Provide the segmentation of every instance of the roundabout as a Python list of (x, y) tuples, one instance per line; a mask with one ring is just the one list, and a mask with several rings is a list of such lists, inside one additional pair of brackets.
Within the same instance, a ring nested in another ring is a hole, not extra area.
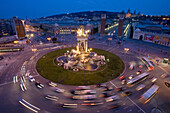
[(104, 55), (106, 59), (106, 61), (104, 62), (100, 62), (100, 66), (101, 65), (97, 70), (93, 71), (85, 70), (81, 70), (77, 68), (69, 69), (64, 69), (63, 64), (59, 63), (56, 59), (58, 57), (62, 55), (67, 51), (72, 51), (70, 50), (74, 48), (66, 48), (64, 49), (53, 51), (44, 55), (37, 61), (36, 68), (39, 74), (43, 77), (51, 81), (62, 84), (71, 85), (91, 85), (95, 84), (102, 83), (109, 81), (115, 78), (121, 74), (123, 72), (124, 68), (124, 64), (122, 60), (116, 55), (112, 53), (102, 50), (93, 48), (93, 52), (94, 52), (100, 55)]
[(36, 65), (37, 72), (42, 76), (47, 79), (54, 82), (67, 85), (92, 85), (102, 83), (113, 80), (115, 78), (120, 75), (123, 71), (125, 66), (124, 65), (123, 61), (116, 55), (112, 53), (99, 49), (95, 49), (89, 48), (88, 50), (88, 30), (84, 30), (83, 26), (79, 26), (81, 27), (77, 30), (77, 37), (76, 35), (77, 40), (77, 44), (76, 48), (67, 48), (54, 51), (51, 52), (42, 56), (38, 61)]

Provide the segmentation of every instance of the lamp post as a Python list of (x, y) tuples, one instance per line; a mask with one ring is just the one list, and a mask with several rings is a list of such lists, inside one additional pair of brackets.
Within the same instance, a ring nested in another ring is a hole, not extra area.
[(126, 52), (126, 54), (129, 50), (129, 48), (124, 48), (124, 49)]
[(47, 41), (49, 41), (50, 43), (51, 39), (50, 37), (49, 37), (47, 37)]

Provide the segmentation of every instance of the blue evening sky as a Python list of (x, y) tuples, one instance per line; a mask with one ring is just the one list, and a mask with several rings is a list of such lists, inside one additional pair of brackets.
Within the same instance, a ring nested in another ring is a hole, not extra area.
[(119, 12), (123, 10), (123, 9), (126, 11), (130, 8), (132, 12), (136, 9), (136, 12), (141, 12), (141, 14), (154, 15), (170, 15), (170, 0), (1, 0), (0, 3), (0, 18), (12, 18), (13, 16), (17, 16), (20, 18), (24, 18), (24, 20), (26, 16), (29, 18), (36, 18), (40, 17), (53, 15), (58, 14), (75, 12), (86, 11), (91, 11), (89, 10), (95, 11), (99, 11), (103, 10), (108, 11)]

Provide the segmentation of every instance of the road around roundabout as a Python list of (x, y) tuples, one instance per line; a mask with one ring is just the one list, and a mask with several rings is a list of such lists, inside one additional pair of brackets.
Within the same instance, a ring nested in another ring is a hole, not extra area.
[[(0, 87), (1, 97), (1, 107), (5, 109), (0, 109), (0, 112), (5, 113), (14, 112), (14, 111), (18, 113), (30, 113), (31, 111), (20, 104), (19, 101), (20, 99), (24, 99), (35, 106), (39, 108), (38, 112), (43, 113), (54, 113), (58, 112), (63, 113), (80, 113), (78, 112), (87, 113), (99, 113), (97, 112), (104, 113), (102, 112), (110, 113), (114, 112), (123, 113), (150, 113), (155, 103), (151, 103), (155, 101), (153, 101), (146, 105), (139, 103), (137, 99), (139, 98), (142, 93), (140, 90), (140, 92), (136, 92), (134, 87), (128, 89), (135, 93), (135, 94), (129, 97), (122, 97), (121, 94), (114, 91), (110, 92), (114, 95), (119, 95), (121, 99), (118, 101), (112, 103), (108, 103), (104, 102), (105, 100), (101, 98), (96, 98), (100, 100), (105, 103), (103, 105), (95, 106), (81, 106), (82, 101), (71, 100), (71, 99), (67, 97), (71, 97), (69, 93), (59, 94), (55, 93), (53, 89), (47, 85), (48, 80), (45, 79), (37, 74), (35, 68), (36, 61), (40, 58), (39, 57), (51, 51), (50, 49), (46, 49), (42, 50), (36, 52), (37, 56), (28, 62), (26, 66), (26, 70), (30, 70), (31, 74), (32, 75), (45, 86), (44, 89), (38, 89), (36, 88), (34, 83), (29, 82), (27, 78), (25, 84), (27, 88), (27, 91), (22, 92), (19, 86), (19, 83), (11, 83), (2, 87)], [(140, 62), (140, 61), (137, 57), (137, 56), (131, 53), (125, 53), (125, 52), (113, 47), (103, 46), (97, 46), (97, 43), (96, 45), (89, 45), (93, 48), (95, 46), (95, 47), (99, 47), (101, 49), (107, 50), (116, 54), (122, 58), (125, 62), (126, 67), (128, 66), (130, 61)], [(78, 108), (76, 109), (65, 109), (61, 107), (60, 106), (61, 103), (74, 103), (78, 104)], [(53, 95), (55, 95), (59, 97), (59, 101), (57, 102), (50, 101), (45, 99), (44, 96), (48, 94)], [(122, 86), (119, 80), (115, 79), (111, 81), (106, 83), (105, 84), (109, 86), (115, 86), (117, 87)], [(108, 110), (107, 107), (114, 103), (120, 104), (121, 108), (120, 109), (112, 110)], [(75, 86), (71, 86), (58, 84), (58, 87), (64, 89), (69, 90), (77, 88)], [(102, 90), (102, 88), (94, 88), (94, 86), (90, 86), (91, 88), (96, 90), (98, 92), (97, 95), (101, 94)], [(131, 71), (127, 69), (124, 74), (124, 75), (128, 75), (133, 73), (137, 70)], [(161, 74), (158, 69), (156, 73)], [(147, 83), (150, 84), (148, 78)], [(146, 69), (141, 70), (146, 72)], [(156, 74), (153, 71), (152, 74)]]

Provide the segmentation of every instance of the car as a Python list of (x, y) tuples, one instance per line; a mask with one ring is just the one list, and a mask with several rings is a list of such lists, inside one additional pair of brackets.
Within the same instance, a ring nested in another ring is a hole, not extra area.
[(129, 96), (133, 93), (129, 91), (125, 91), (127, 92), (123, 92), (122, 95), (123, 96)]
[(123, 75), (119, 77), (119, 80), (121, 80), (125, 79), (125, 76)]
[(56, 88), (55, 87), (55, 92), (62, 93), (66, 91), (64, 89)]
[(154, 77), (151, 79), (151, 82), (155, 82), (157, 79), (158, 78)]
[(65, 103), (61, 105), (63, 106), (61, 107), (68, 108), (77, 108), (77, 104), (71, 104)]
[(56, 87), (58, 85), (55, 83), (50, 81), (48, 84), (49, 86)]
[(71, 98), (73, 99), (95, 99), (96, 97), (96, 95), (76, 95)]
[(103, 84), (99, 83), (99, 84), (94, 85), (94, 87), (105, 87), (107, 85)]
[(119, 96), (115, 95), (113, 96), (112, 96), (105, 98), (106, 102), (109, 102), (114, 101), (120, 99)]
[(30, 75), (29, 78), (30, 82), (34, 82), (36, 80), (33, 78), (34, 77)]
[(30, 70), (27, 70), (26, 74), (25, 75), (26, 77), (30, 75)]
[(79, 86), (75, 89), (81, 90), (85, 90), (90, 89), (90, 86)]
[(109, 91), (113, 90), (113, 87), (111, 85), (110, 87), (106, 86), (106, 88), (105, 86), (103, 90), (105, 91)]
[(121, 84), (125, 84), (126, 82), (125, 78), (124, 80), (122, 80)]
[(41, 89), (42, 88), (45, 86), (43, 85), (37, 81), (35, 83), (36, 87)]
[(141, 70), (140, 70), (135, 73), (137, 74), (141, 74)]
[(104, 98), (112, 96), (112, 94), (111, 93), (107, 93), (105, 92), (101, 94), (100, 93), (99, 97), (103, 97)]
[(134, 65), (132, 63), (129, 67), (130, 70), (133, 70), (134, 69)]
[(170, 87), (170, 83), (169, 82), (165, 82), (165, 85), (169, 88)]
[(81, 90), (79, 91), (75, 91), (74, 94), (81, 94), (79, 95), (88, 94), (95, 94), (97, 92), (94, 90)]
[(134, 75), (130, 75), (129, 78), (130, 79), (134, 78), (135, 76)]
[(143, 68), (143, 65), (139, 65), (139, 68)]
[(115, 109), (119, 107), (119, 105), (115, 104), (114, 104), (110, 107), (107, 108), (110, 109)]
[(115, 89), (117, 90), (115, 91), (119, 92), (124, 90), (123, 87), (120, 87)]
[(144, 88), (146, 86), (142, 84), (140, 85), (135, 89), (138, 91)]
[(80, 105), (89, 106), (94, 106), (103, 104), (103, 102), (86, 102)]
[(46, 95), (45, 98), (49, 100), (56, 101), (58, 101), (59, 98), (55, 96), (50, 95)]

